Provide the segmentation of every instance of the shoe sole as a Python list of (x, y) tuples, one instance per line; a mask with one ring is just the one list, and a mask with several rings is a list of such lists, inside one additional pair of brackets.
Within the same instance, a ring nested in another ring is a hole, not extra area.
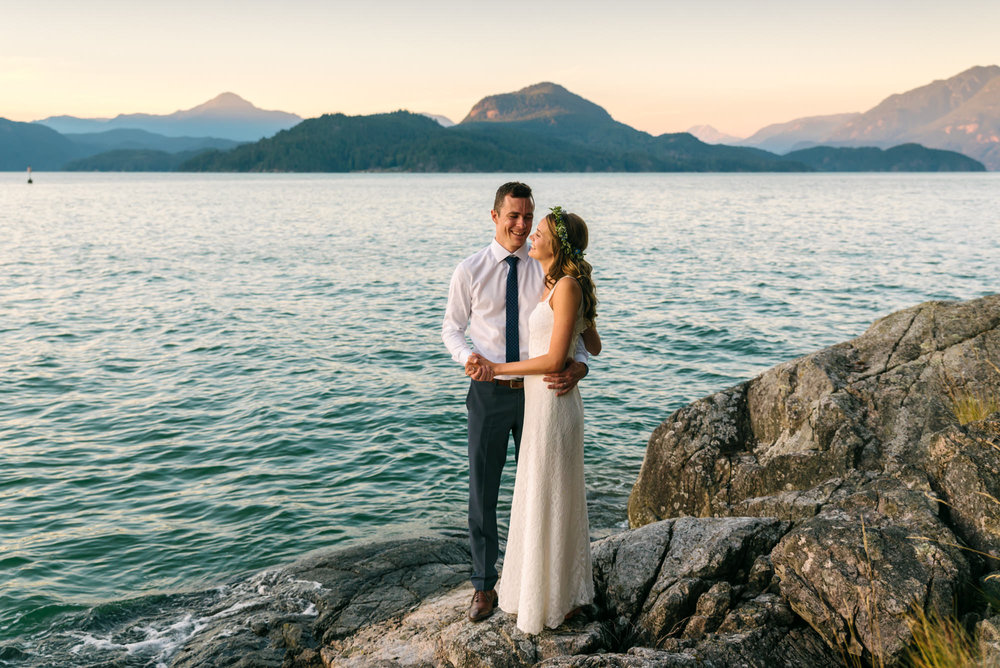
[(495, 607), (487, 613), (485, 613), (479, 616), (475, 616), (469, 615), (469, 620), (473, 622), (479, 622), (484, 620), (492, 616), (495, 611)]

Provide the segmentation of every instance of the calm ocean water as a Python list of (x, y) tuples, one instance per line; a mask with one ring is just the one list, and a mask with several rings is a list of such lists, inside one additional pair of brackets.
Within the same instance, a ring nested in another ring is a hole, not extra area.
[[(236, 576), (279, 565), (313, 550), (399, 535), (464, 532), (467, 485), (463, 403), (467, 382), (439, 339), (449, 276), (457, 261), (490, 241), (492, 192), (508, 175), (155, 175), (37, 174), (30, 188), (21, 173), (0, 176), (0, 665), (163, 665), (211, 607), (210, 592), (251, 586)], [(604, 349), (582, 387), (587, 414), (587, 482), (594, 533), (625, 526), (625, 505), (651, 431), (676, 408), (779, 363), (859, 334), (877, 317), (927, 299), (966, 299), (998, 291), (1000, 280), (1000, 173), (948, 175), (819, 174), (519, 175), (534, 186), (540, 212), (559, 203), (589, 221)], [(512, 448), (501, 503), (509, 504), (514, 469)]]

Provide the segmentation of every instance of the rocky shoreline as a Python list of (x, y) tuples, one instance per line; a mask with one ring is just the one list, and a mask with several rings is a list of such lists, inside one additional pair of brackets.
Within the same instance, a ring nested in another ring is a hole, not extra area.
[(465, 539), (449, 537), (394, 541), (315, 555), (273, 573), (270, 587), (281, 594), (208, 624), (173, 657), (171, 666), (302, 666), (803, 666), (899, 664), (914, 641), (910, 620), (920, 612), (954, 614), (970, 633), (986, 666), (1000, 661), (1000, 474), (1000, 294), (964, 302), (927, 302), (882, 318), (859, 337), (772, 368), (756, 378), (700, 400), (672, 414), (653, 434), (629, 503), (630, 530), (592, 542), (597, 599), (584, 615), (539, 636), (525, 636), (502, 611), (478, 625), (463, 619), (471, 592), (467, 579), (469, 556)]

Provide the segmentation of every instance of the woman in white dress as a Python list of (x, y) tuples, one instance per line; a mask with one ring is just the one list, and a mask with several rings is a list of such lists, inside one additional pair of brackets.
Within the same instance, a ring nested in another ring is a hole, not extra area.
[(555, 208), (541, 222), (531, 237), (530, 255), (541, 263), (546, 275), (546, 293), (529, 317), (529, 359), (510, 363), (496, 364), (478, 357), (478, 363), (491, 367), (494, 374), (525, 376), (525, 412), (506, 549), (498, 590), (500, 609), (517, 616), (517, 625), (523, 632), (537, 634), (546, 626), (554, 629), (594, 598), (583, 460), (583, 404), (577, 387), (561, 397), (546, 387), (542, 375), (563, 369), (581, 335), (590, 354), (599, 354), (601, 345), (594, 321), (596, 314), (596, 297), (589, 264), (583, 258), (588, 240), (587, 226), (579, 216)]

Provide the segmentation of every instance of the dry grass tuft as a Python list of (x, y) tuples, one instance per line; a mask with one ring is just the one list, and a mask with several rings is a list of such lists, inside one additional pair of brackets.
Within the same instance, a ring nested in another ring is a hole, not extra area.
[(913, 638), (913, 643), (908, 651), (907, 663), (915, 668), (966, 668), (983, 665), (981, 656), (972, 639), (954, 616), (943, 616), (933, 610), (929, 613), (919, 606), (915, 606), (914, 612), (909, 615), (909, 623)]
[(952, 411), (961, 425), (981, 420), (1000, 410), (1000, 400), (994, 392), (980, 391), (960, 391), (950, 396)]
[[(952, 380), (942, 369), (944, 380), (944, 386), (951, 405), (951, 410), (961, 425), (981, 420), (1000, 410), (1000, 396), (996, 387), (973, 389), (961, 386)], [(983, 360), (1000, 375), (1000, 368), (989, 359)]]

